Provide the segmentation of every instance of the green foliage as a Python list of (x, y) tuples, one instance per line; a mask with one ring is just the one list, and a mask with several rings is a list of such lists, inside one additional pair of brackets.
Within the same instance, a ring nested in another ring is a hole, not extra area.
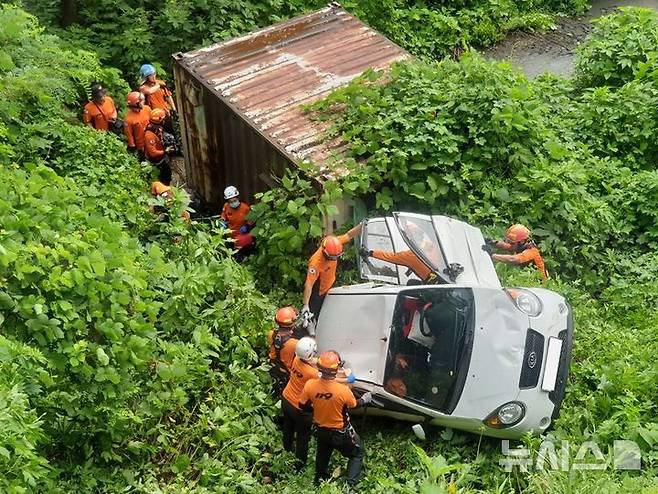
[(621, 14), (605, 16), (595, 21), (595, 28), (588, 39), (578, 49), (578, 56), (576, 66), (576, 82), (583, 87), (611, 86), (618, 87), (641, 75), (654, 74), (658, 68), (658, 14), (653, 10), (641, 8), (621, 8)]
[(290, 289), (303, 283), (305, 277), (307, 260), (316, 248), (324, 230), (324, 222), (323, 218), (337, 213), (336, 206), (331, 203), (341, 195), (332, 183), (327, 184), (321, 195), (316, 185), (296, 172), (289, 171), (281, 180), (279, 187), (267, 191), (256, 196), (257, 202), (252, 208), (251, 216), (256, 223), (255, 233), (259, 246), (258, 251), (250, 262), (252, 266), (268, 276), (260, 279), (261, 286), (269, 290), (279, 288)]
[(634, 169), (642, 167), (654, 169), (658, 151), (654, 137), (658, 131), (658, 116), (649, 108), (655, 108), (658, 104), (658, 92), (654, 84), (642, 81), (632, 81), (618, 88), (604, 86), (585, 90), (572, 107), (573, 113), (573, 125), (575, 132), (579, 134), (581, 139), (587, 142), (593, 151), (599, 156), (618, 157), (628, 166)]
[(43, 487), (48, 484), (51, 474), (51, 468), (46, 459), (38, 453), (38, 448), (45, 439), (42, 429), (42, 422), (30, 403), (30, 396), (38, 395), (42, 390), (42, 386), (49, 383), (50, 377), (44, 370), (45, 358), (41, 353), (30, 347), (0, 336), (0, 473), (0, 491), (8, 493), (34, 492), (38, 486)]
[[(230, 259), (224, 233), (211, 225), (182, 222), (179, 215), (186, 206), (186, 194), (177, 189), (169, 221), (155, 222), (148, 212), (148, 169), (143, 169), (115, 136), (86, 129), (72, 119), (89, 80), (108, 73), (118, 91), (126, 84), (100, 66), (96, 58), (41, 32), (31, 16), (6, 5), (1, 12), (0, 33), (7, 48), (0, 57), (0, 350), (0, 488), (1, 492), (276, 493), (310, 492), (312, 469), (295, 470), (292, 455), (283, 453), (273, 418), (276, 412), (261, 354), (274, 303), (257, 291), (252, 273)], [(643, 472), (539, 472), (509, 475), (499, 468), (500, 442), (452, 431), (428, 428), (428, 442), (412, 446), (407, 423), (354, 418), (367, 450), (367, 473), (359, 488), (362, 492), (532, 492), (536, 493), (613, 492), (651, 492), (657, 476), (658, 412), (656, 318), (658, 262), (658, 173), (654, 167), (653, 120), (641, 107), (654, 104), (655, 94), (648, 73), (618, 89), (574, 88), (567, 81), (546, 77), (530, 82), (509, 67), (469, 55), (456, 63), (400, 65), (385, 83), (371, 74), (314, 109), (335, 122), (337, 132), (352, 145), (349, 177), (318, 190), (308, 179), (290, 173), (253, 208), (260, 251), (248, 264), (266, 289), (290, 289), (281, 298), (298, 300), (306, 260), (323, 232), (323, 217), (337, 213), (331, 205), (336, 199), (366, 198), (379, 212), (401, 207), (457, 215), (498, 234), (509, 221), (529, 222), (546, 255), (553, 277), (545, 286), (566, 295), (575, 310), (576, 322), (572, 371), (562, 414), (548, 438), (573, 441), (596, 440), (606, 449), (618, 438), (635, 440), (643, 451)], [(224, 3), (214, 25), (231, 21), (238, 33), (244, 15), (256, 26), (275, 10), (292, 13), (308, 4)], [(464, 18), (487, 6), (477, 1), (414, 3), (416, 31), (426, 22), (450, 22), (444, 9), (462, 7)], [(167, 3), (142, 14), (187, 22), (219, 2)], [(498, 269), (506, 285), (537, 286), (534, 270)], [(554, 6), (561, 2), (514, 2), (521, 13)], [(316, 492), (343, 492), (340, 480), (320, 487)], [(504, 13), (510, 4), (499, 2), (499, 22), (516, 22)], [(99, 16), (106, 38), (116, 18)], [(129, 35), (149, 31), (133, 21)], [(482, 36), (493, 35), (481, 16)], [(535, 451), (540, 440), (529, 438), (524, 442)], [(125, 13), (134, 13), (133, 3), (123, 3)], [(182, 29), (191, 42), (198, 31)], [(412, 41), (413, 30), (400, 31)]]
[[(266, 1), (244, 0), (185, 0), (181, 1), (131, 0), (119, 3), (112, 0), (77, 0), (76, 23), (60, 33), (75, 47), (97, 50), (103, 61), (121, 69), (131, 83), (137, 83), (139, 65), (148, 61), (162, 68), (169, 66), (171, 54), (185, 51), (247, 33), (261, 27), (325, 6), (327, 2), (320, 0)], [(526, 0), (521, 2), (509, 0), (448, 2), (429, 0), (347, 0), (342, 6), (415, 55), (439, 60), (467, 45), (487, 46), (503, 38), (507, 32), (516, 29), (546, 29), (552, 25), (553, 12), (575, 12), (584, 10), (588, 0)], [(59, 23), (59, 0), (25, 0), (24, 5), (51, 25)]]

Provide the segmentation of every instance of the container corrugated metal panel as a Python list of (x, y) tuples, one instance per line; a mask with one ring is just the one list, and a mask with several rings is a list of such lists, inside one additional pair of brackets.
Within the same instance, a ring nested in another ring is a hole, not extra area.
[(270, 174), (281, 175), (285, 167), (310, 160), (315, 166), (315, 177), (321, 181), (329, 178), (334, 171), (328, 165), (334, 156), (344, 150), (344, 143), (325, 139), (326, 124), (311, 121), (301, 106), (316, 101), (370, 69), (381, 70), (409, 56), (405, 51), (352, 16), (337, 5), (330, 5), (325, 9), (278, 24), (239, 38), (175, 56), (175, 73), (179, 104), (183, 121), (188, 181), (212, 203), (220, 202), (217, 190), (229, 183), (235, 184), (248, 196), (271, 185)]

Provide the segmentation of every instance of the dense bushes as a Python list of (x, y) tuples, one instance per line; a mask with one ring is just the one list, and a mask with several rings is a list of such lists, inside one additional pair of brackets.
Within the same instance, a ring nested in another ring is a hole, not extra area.
[(595, 21), (596, 28), (587, 41), (579, 47), (579, 58), (576, 69), (576, 82), (583, 87), (609, 86), (618, 87), (638, 77), (650, 76), (655, 80), (655, 73), (658, 68), (658, 14), (653, 10), (638, 8), (622, 8), (620, 14), (601, 18)]
[[(78, 105), (92, 79), (105, 79), (118, 94), (127, 87), (115, 73), (102, 68), (93, 53), (72, 51), (57, 38), (45, 35), (29, 15), (5, 5), (0, 13), (0, 152), (0, 437), (0, 489), (4, 492), (195, 492), (308, 492), (312, 471), (292, 472), (292, 459), (280, 451), (267, 375), (258, 354), (273, 303), (256, 290), (251, 273), (228, 258), (222, 232), (174, 218), (171, 223), (154, 223), (146, 208), (149, 168), (143, 169), (114, 135), (93, 132), (74, 121)], [(658, 454), (656, 341), (658, 180), (650, 135), (656, 125), (634, 100), (651, 105), (655, 96), (651, 77), (606, 90), (582, 88), (551, 77), (530, 82), (509, 67), (468, 55), (459, 62), (399, 66), (386, 85), (366, 78), (315, 108), (336, 119), (336, 131), (352, 143), (352, 176), (330, 187), (320, 199), (309, 181), (295, 175), (284, 178), (281, 187), (264, 193), (256, 207), (260, 254), (250, 263), (263, 287), (300, 287), (304, 259), (322, 232), (322, 214), (335, 212), (329, 204), (338, 197), (363, 199), (380, 212), (400, 207), (458, 215), (497, 233), (512, 219), (530, 223), (545, 252), (555, 279), (547, 286), (566, 295), (574, 307), (577, 328), (572, 377), (562, 415), (551, 436), (557, 441), (595, 439), (605, 447), (618, 437), (636, 440), (642, 449), (645, 470), (637, 475), (608, 471), (597, 476), (575, 472), (507, 476), (498, 466), (499, 444), (450, 431), (432, 430), (423, 452), (409, 445), (408, 426), (393, 421), (360, 423), (368, 452), (368, 473), (360, 488), (366, 492), (513, 492), (583, 492), (595, 486), (613, 492), (649, 490), (654, 484)], [(538, 283), (533, 271), (502, 269), (501, 274), (511, 286)], [(147, 15), (180, 15), (198, 3), (177, 2)], [(145, 29), (132, 18), (130, 35)], [(126, 50), (131, 66), (142, 55)], [(298, 291), (281, 297), (298, 303)], [(444, 2), (428, 2), (423, 8), (440, 7)], [(322, 492), (338, 492), (338, 485), (329, 485)], [(483, 6), (476, 1), (459, 4), (465, 7)], [(520, 2), (528, 11), (539, 4)], [(276, 4), (260, 4), (262, 13)], [(185, 207), (181, 193), (175, 207)]]
[[(146, 205), (147, 175), (116, 136), (96, 132), (78, 124), (72, 117), (90, 80), (105, 74), (94, 54), (68, 52), (57, 38), (44, 35), (29, 15), (5, 5), (0, 13), (0, 24), (12, 64), (0, 76), (0, 182), (0, 327), (5, 335), (0, 340), (0, 469), (0, 489), (8, 492), (121, 490), (133, 477), (178, 475), (187, 476), (200, 483), (255, 484), (251, 467), (260, 463), (272, 440), (272, 402), (267, 392), (269, 380), (256, 352), (272, 309), (271, 302), (255, 290), (250, 274), (231, 260), (222, 234), (209, 227), (183, 225), (176, 214), (171, 222), (155, 225)], [(240, 436), (242, 441), (228, 442), (226, 438)], [(117, 88), (126, 85), (117, 77)]]
[[(24, 4), (48, 23), (70, 26), (62, 35), (74, 45), (97, 50), (103, 61), (114, 67), (119, 67), (130, 82), (136, 82), (138, 66), (149, 61), (164, 67), (169, 66), (171, 54), (230, 38), (296, 15), (326, 6), (326, 0), (261, 1), (247, 0), (236, 2), (231, 0), (183, 1), (132, 0), (118, 3), (112, 0), (76, 0), (76, 15), (60, 16), (60, 0), (25, 0)], [(519, 2), (508, 0), (493, 2), (478, 0), (462, 2), (395, 0), (348, 0), (342, 3), (345, 8), (416, 55), (439, 59), (467, 45), (487, 46), (501, 39), (507, 31), (521, 28), (533, 29), (550, 27), (553, 11), (572, 12), (584, 10), (588, 0), (534, 0)]]

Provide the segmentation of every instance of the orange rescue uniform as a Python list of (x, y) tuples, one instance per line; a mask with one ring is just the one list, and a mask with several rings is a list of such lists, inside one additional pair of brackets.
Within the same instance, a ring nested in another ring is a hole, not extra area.
[[(545, 280), (549, 277), (542, 257), (538, 248), (535, 244), (530, 242), (526, 244), (526, 248), (521, 252), (511, 255), (519, 264), (526, 265), (530, 263), (534, 263), (540, 273), (542, 280)], [(502, 249), (512, 252), (516, 250), (512, 244), (504, 242), (498, 242), (497, 246)]]
[(221, 218), (227, 223), (229, 229), (235, 232), (239, 230), (244, 225), (247, 223), (246, 218), (250, 211), (250, 207), (246, 202), (241, 202), (238, 208), (234, 209), (226, 202), (223, 207), (221, 214)]
[(145, 138), (146, 128), (150, 122), (151, 109), (149, 106), (145, 106), (139, 110), (141, 111), (135, 111), (131, 109), (126, 113), (125, 122), (124, 133), (126, 137), (129, 148), (134, 148), (144, 152), (146, 139)]
[[(319, 290), (318, 294), (321, 296), (325, 295), (331, 288), (335, 282), (336, 278), (337, 260), (326, 259), (322, 247), (319, 247), (309, 260), (306, 282), (314, 284), (319, 281)], [(350, 241), (350, 237), (346, 233), (337, 237), (340, 242), (344, 245)]]
[(372, 253), (372, 257), (398, 265), (404, 266), (410, 269), (423, 281), (427, 280), (432, 272), (430, 268), (410, 250), (404, 251), (396, 253), (378, 250), (374, 250)]
[[(166, 111), (168, 116), (169, 115), (171, 108), (166, 99), (172, 95), (171, 91), (166, 87), (166, 83), (161, 80), (156, 80), (156, 83), (149, 83), (148, 81), (144, 81), (140, 87), (140, 91), (144, 96), (149, 107), (153, 109), (160, 108)], [(148, 89), (156, 84), (160, 84), (160, 88), (151, 94), (147, 94)]]
[(283, 392), (283, 397), (293, 406), (298, 409), (300, 400), (305, 385), (307, 381), (318, 378), (318, 370), (308, 363), (295, 356), (291, 367), (290, 368), (290, 378)]
[(111, 97), (105, 96), (102, 104), (98, 105), (95, 102), (91, 101), (85, 104), (83, 112), (83, 122), (86, 124), (92, 123), (93, 129), (105, 131), (109, 130), (109, 121), (117, 119), (117, 111), (114, 103)]
[(146, 130), (145, 135), (145, 146), (144, 151), (147, 158), (152, 161), (157, 161), (163, 158), (165, 154), (164, 147), (161, 137), (156, 133), (151, 130)]
[(346, 385), (333, 380), (321, 379), (311, 379), (305, 384), (299, 401), (299, 407), (303, 409), (310, 405), (313, 407), (313, 418), (316, 425), (323, 428), (340, 430), (346, 427), (349, 423), (348, 409), (353, 408), (357, 406), (357, 401), (350, 388)]
[[(295, 358), (295, 348), (298, 340), (296, 338), (290, 337), (283, 345), (283, 346), (279, 352), (280, 361), (289, 372), (293, 363), (293, 359)], [(269, 356), (270, 361), (277, 362), (277, 351), (274, 344), (274, 334), (275, 330), (273, 328), (268, 334)]]

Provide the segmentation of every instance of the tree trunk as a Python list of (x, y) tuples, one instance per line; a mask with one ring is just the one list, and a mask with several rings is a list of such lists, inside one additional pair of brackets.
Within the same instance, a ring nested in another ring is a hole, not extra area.
[(60, 26), (65, 27), (69, 26), (76, 22), (77, 14), (77, 9), (76, 0), (60, 0)]

